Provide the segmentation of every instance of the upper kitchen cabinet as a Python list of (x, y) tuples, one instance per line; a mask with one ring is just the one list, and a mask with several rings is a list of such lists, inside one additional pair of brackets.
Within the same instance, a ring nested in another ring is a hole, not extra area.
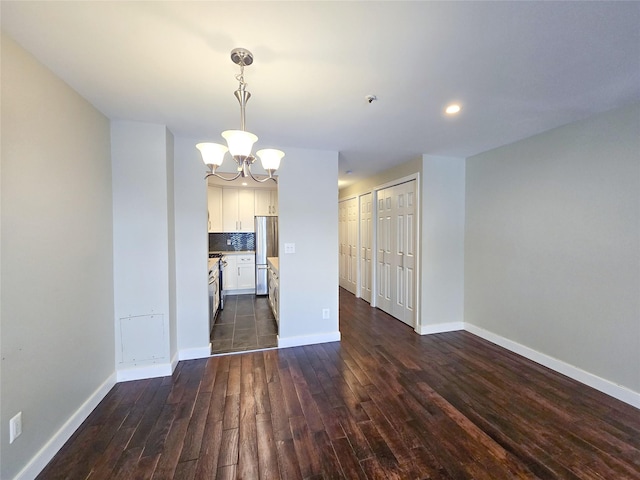
[(222, 208), (223, 232), (254, 232), (255, 200), (254, 190), (250, 189), (236, 188), (224, 188), (222, 192)]
[(278, 199), (277, 190), (255, 189), (255, 216), (267, 216), (278, 215)]
[(222, 215), (222, 188), (208, 185), (208, 232), (221, 232), (223, 228)]

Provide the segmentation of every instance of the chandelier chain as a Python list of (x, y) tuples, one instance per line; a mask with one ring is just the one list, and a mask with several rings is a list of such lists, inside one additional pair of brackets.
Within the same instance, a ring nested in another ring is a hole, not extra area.
[(240, 73), (235, 75), (236, 80), (239, 81), (240, 85), (246, 87), (247, 84), (245, 83), (244, 76), (244, 63), (240, 63)]

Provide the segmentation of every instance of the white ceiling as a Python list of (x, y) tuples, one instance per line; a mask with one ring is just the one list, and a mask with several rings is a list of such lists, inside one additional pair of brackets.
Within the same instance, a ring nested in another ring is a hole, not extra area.
[[(340, 183), (351, 182), (424, 154), (467, 157), (591, 115), (640, 100), (640, 2), (266, 2), (97, 2), (1, 1), (1, 28), (110, 118), (165, 124), (176, 136), (221, 142), (220, 131), (239, 127), (239, 107), (233, 95), (238, 69), (229, 58), (230, 49), (241, 46), (252, 51), (256, 62), (244, 72), (252, 96), (247, 108), (247, 129), (260, 136), (259, 146), (294, 147), (340, 151)], [(453, 100), (463, 103), (462, 113), (453, 119), (445, 116), (442, 108)], [(379, 98), (370, 104), (364, 100), (369, 93)]]

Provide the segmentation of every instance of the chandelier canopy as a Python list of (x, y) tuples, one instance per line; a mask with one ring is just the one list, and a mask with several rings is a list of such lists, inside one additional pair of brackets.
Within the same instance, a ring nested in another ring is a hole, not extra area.
[[(195, 146), (200, 150), (203, 160), (210, 170), (206, 177), (215, 176), (227, 181), (232, 181), (240, 177), (250, 177), (255, 181), (262, 183), (270, 179), (277, 182), (273, 175), (279, 167), (281, 159), (285, 156), (284, 152), (274, 149), (261, 149), (256, 152), (262, 163), (263, 168), (267, 171), (268, 177), (261, 179), (255, 177), (251, 170), (251, 166), (254, 162), (255, 158), (252, 153), (253, 144), (258, 140), (257, 136), (245, 130), (245, 106), (251, 95), (246, 89), (247, 84), (244, 80), (244, 67), (253, 64), (253, 54), (247, 50), (242, 48), (236, 48), (231, 51), (231, 59), (235, 64), (240, 66), (240, 73), (235, 77), (239, 82), (239, 87), (234, 93), (240, 105), (241, 123), (240, 130), (227, 130), (222, 133), (222, 137), (227, 141), (227, 146), (215, 143), (199, 143)], [(222, 164), (227, 150), (237, 164), (237, 173), (231, 177), (223, 176), (215, 171)]]

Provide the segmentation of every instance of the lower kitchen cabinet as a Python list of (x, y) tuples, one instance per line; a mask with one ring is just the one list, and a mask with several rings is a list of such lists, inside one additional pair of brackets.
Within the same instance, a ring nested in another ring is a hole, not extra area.
[(269, 265), (268, 282), (268, 297), (270, 306), (276, 321), (279, 325), (279, 278), (278, 271), (274, 269), (272, 265)]
[(226, 263), (223, 274), (223, 288), (226, 293), (234, 294), (251, 293), (255, 292), (255, 253), (242, 253), (240, 254), (229, 254), (225, 255), (224, 260)]

